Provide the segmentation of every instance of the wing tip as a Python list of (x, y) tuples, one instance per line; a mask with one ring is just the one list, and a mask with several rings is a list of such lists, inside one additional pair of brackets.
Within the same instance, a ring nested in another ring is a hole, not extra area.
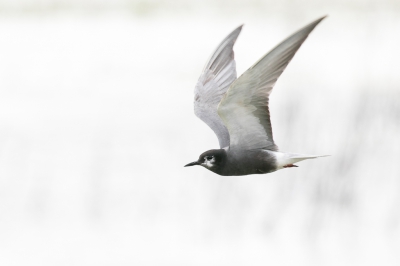
[(304, 29), (310, 28), (310, 32), (311, 31), (323, 20), (329, 16), (327, 15), (325, 15), (321, 17), (312, 22), (303, 28)]
[(234, 39), (234, 43), (235, 43), (238, 37), (241, 32), (244, 25), (245, 24), (242, 24), (240, 25), (233, 30), (229, 36), (235, 36)]

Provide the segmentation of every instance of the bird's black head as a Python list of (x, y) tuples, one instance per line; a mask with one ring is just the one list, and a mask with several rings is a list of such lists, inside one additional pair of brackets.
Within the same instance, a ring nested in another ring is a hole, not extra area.
[(188, 164), (184, 167), (196, 165), (200, 165), (216, 173), (219, 173), (222, 169), (226, 161), (227, 155), (226, 156), (226, 151), (223, 149), (214, 149), (216, 150), (211, 150), (207, 151), (200, 155), (198, 160)]

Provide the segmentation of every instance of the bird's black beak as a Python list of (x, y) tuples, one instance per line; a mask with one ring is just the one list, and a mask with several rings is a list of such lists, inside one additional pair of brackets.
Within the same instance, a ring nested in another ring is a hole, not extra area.
[(185, 167), (197, 165), (200, 165), (200, 163), (196, 161), (194, 162), (192, 162), (184, 166)]

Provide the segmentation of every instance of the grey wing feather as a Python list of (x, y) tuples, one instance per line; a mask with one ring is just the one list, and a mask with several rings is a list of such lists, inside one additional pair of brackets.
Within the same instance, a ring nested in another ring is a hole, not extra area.
[(237, 38), (241, 31), (242, 26), (239, 26), (221, 42), (207, 63), (199, 79), (195, 88), (194, 107), (195, 114), (209, 126), (214, 131), (218, 138), (220, 147), (223, 148), (229, 146), (230, 140), (228, 131), (217, 112), (218, 105), (225, 94), (229, 87), (237, 77), (236, 74), (236, 64), (235, 64), (233, 48)]
[(232, 84), (222, 100), (218, 108), (218, 113), (227, 127), (230, 135), (230, 148), (238, 147), (242, 149), (260, 149), (260, 148), (278, 151), (278, 147), (274, 143), (268, 103), (270, 94), (277, 80), (309, 34), (324, 17), (319, 19), (298, 31), (285, 40), (263, 57), (249, 69)]

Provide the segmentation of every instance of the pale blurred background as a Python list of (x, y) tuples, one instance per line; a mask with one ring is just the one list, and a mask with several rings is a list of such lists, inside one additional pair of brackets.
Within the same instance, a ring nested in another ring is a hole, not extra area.
[[(235, 0), (170, 1), (108, 0), (0, 0), (0, 265), (314, 265), (400, 265), (400, 2), (396, 0), (327, 0), (321, 1)], [(271, 111), (275, 139), (281, 150), (310, 154), (332, 154), (330, 157), (299, 163), (299, 168), (286, 169), (272, 174), (240, 177), (221, 177), (200, 167), (184, 168), (185, 164), (195, 160), (201, 152), (218, 147), (217, 137), (193, 112), (193, 89), (204, 64), (217, 44), (238, 25), (246, 23), (235, 47), (239, 75), (270, 49), (295, 31), (323, 15), (330, 15), (312, 33), (278, 82), (271, 97)]]

